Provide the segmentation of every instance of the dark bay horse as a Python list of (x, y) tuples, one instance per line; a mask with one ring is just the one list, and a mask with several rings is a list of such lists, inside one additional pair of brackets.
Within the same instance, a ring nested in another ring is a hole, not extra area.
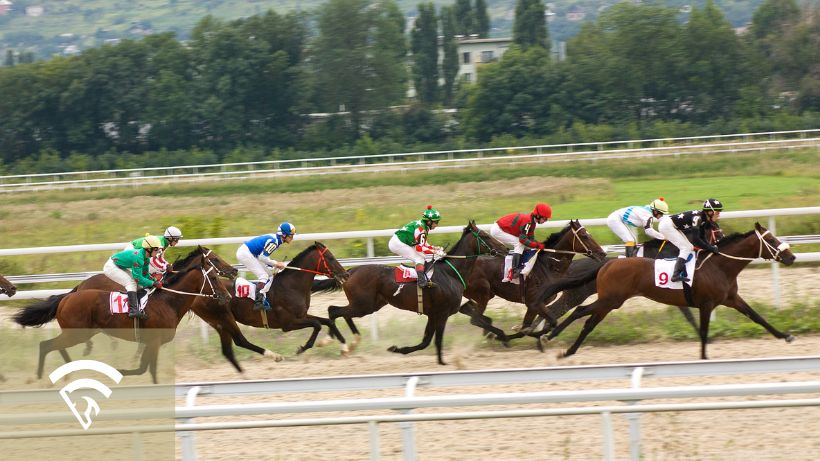
[(474, 221), (470, 221), (456, 244), (447, 252), (447, 256), (432, 263), (434, 270), (432, 280), (438, 286), (422, 290), (422, 312), (420, 312), (416, 283), (396, 283), (394, 276), (395, 267), (375, 264), (358, 266), (350, 270), (350, 279), (343, 285), (330, 283), (317, 283), (313, 291), (330, 291), (343, 287), (348, 301), (347, 306), (330, 306), (328, 310), (331, 321), (343, 316), (355, 334), (359, 334), (351, 318), (373, 314), (387, 304), (409, 311), (423, 313), (428, 317), (423, 339), (418, 345), (407, 347), (390, 346), (389, 351), (406, 354), (427, 348), (434, 336), (438, 363), (445, 366), (442, 356), (443, 335), (448, 318), (458, 311), (466, 283), (470, 276), (478, 256), (484, 254), (505, 255), (507, 251), (505, 246), (477, 227)]
[[(706, 348), (711, 312), (716, 306), (723, 305), (733, 308), (764, 328), (777, 338), (790, 342), (795, 338), (790, 334), (781, 332), (771, 325), (748, 304), (738, 293), (737, 276), (753, 259), (760, 258), (775, 260), (787, 266), (793, 264), (795, 258), (787, 243), (783, 243), (757, 222), (754, 229), (744, 234), (735, 234), (718, 241), (719, 255), (699, 253), (697, 261), (697, 269), (694, 274), (691, 298), (695, 307), (700, 310), (700, 319), (699, 333), (701, 345), (701, 359), (707, 359)], [(627, 258), (609, 261), (600, 270), (597, 277), (598, 299), (589, 305), (578, 307), (560, 324), (551, 331), (548, 338), (552, 339), (578, 318), (589, 316), (575, 343), (562, 355), (567, 356), (575, 353), (585, 338), (608, 313), (620, 307), (629, 297), (642, 296), (666, 304), (680, 306), (689, 305), (682, 291), (655, 287), (654, 260), (643, 258)]]
[[(271, 309), (267, 311), (255, 310), (253, 299), (233, 297), (228, 307), (236, 320), (246, 325), (262, 328), (274, 328), (289, 331), (313, 327), (313, 332), (306, 343), (298, 348), (297, 355), (313, 347), (322, 326), (327, 326), (332, 337), (336, 337), (342, 344), (342, 354), (348, 353), (349, 348), (332, 320), (308, 314), (311, 298), (311, 288), (316, 275), (326, 276), (334, 284), (344, 284), (349, 274), (341, 265), (329, 249), (320, 242), (314, 242), (289, 262), (287, 268), (275, 276), (267, 296)], [(223, 281), (224, 286), (233, 293), (235, 282)], [(212, 303), (208, 300), (202, 300), (203, 303)], [(226, 344), (223, 340), (223, 353)]]
[[(57, 306), (39, 304), (23, 308), (14, 315), (14, 321), (23, 326), (40, 326), (56, 318), (62, 331), (57, 337), (41, 342), (37, 375), (41, 379), (46, 355), (53, 350), (59, 350), (66, 362), (70, 361), (67, 348), (86, 341), (100, 331), (117, 338), (147, 343), (138, 368), (131, 370), (120, 370), (123, 375), (139, 375), (150, 369), (152, 380), (156, 383), (157, 354), (161, 345), (172, 340), (177, 326), (197, 297), (208, 297), (224, 304), (231, 297), (217, 277), (217, 271), (208, 264), (204, 256), (200, 254), (198, 262), (184, 271), (177, 272), (168, 278), (164, 287), (150, 295), (146, 308), (150, 314), (148, 318), (139, 322), (139, 329), (135, 328), (134, 320), (123, 314), (112, 314), (109, 307), (109, 291), (89, 289), (68, 293), (60, 299)], [(161, 329), (161, 334), (138, 335), (138, 331)]]
[[(231, 344), (232, 340), (236, 345), (269, 357), (279, 360), (281, 356), (250, 342), (241, 331), (236, 322), (231, 311), (224, 304), (195, 302), (190, 309), (212, 327), (220, 335), (223, 356), (241, 373), (242, 369), (235, 357)], [(220, 277), (235, 278), (238, 270), (207, 247), (197, 246), (187, 255), (174, 261), (173, 266), (176, 271), (184, 271), (198, 263), (200, 255), (205, 257), (207, 267), (213, 267)], [(95, 289), (107, 291), (123, 291), (124, 288), (103, 274), (97, 274), (85, 280), (71, 291), (74, 292), (89, 289)], [(55, 309), (59, 303), (68, 293), (58, 295), (54, 295), (45, 300), (34, 303), (29, 307), (44, 309)], [(92, 344), (88, 341), (84, 355), (91, 353)]]
[[(467, 287), (463, 296), (469, 300), (461, 306), (459, 311), (471, 317), (472, 325), (482, 325), (491, 324), (492, 320), (484, 314), (488, 302), (496, 295), (511, 302), (527, 304), (528, 309), (524, 319), (522, 331), (510, 337), (512, 339), (523, 335), (537, 314), (547, 315), (543, 309), (545, 303), (536, 304), (537, 295), (543, 285), (553, 282), (562, 277), (577, 253), (600, 259), (606, 258), (606, 253), (577, 220), (571, 220), (561, 231), (551, 234), (543, 243), (546, 249), (538, 252), (531, 272), (521, 285), (502, 281), (505, 265), (504, 258), (483, 257), (478, 258), (467, 282)], [(505, 335), (499, 328), (491, 327), (486, 330), (496, 335), (500, 340), (505, 341)]]
[(1, 275), (0, 276), (0, 294), (6, 294), (9, 298), (15, 295), (17, 291), (16, 285), (14, 285)]

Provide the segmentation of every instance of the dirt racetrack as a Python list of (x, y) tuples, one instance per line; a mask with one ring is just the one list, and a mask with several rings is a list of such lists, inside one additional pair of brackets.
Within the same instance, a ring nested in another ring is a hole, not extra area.
[[(820, 460), (820, 407), (801, 408), (643, 414), (641, 418), (642, 460)], [(448, 367), (435, 365), (434, 347), (405, 357), (379, 350), (355, 353), (349, 358), (326, 357), (312, 352), (277, 363), (261, 357), (244, 360), (245, 379), (255, 379), (483, 369), (696, 360), (700, 346), (697, 342), (658, 343), (604, 347), (583, 346), (576, 356), (558, 361), (554, 345), (544, 355), (533, 350), (475, 347), (475, 342), (455, 339), (444, 349)], [(418, 460), (581, 460), (602, 459), (601, 419), (598, 415), (431, 422), (415, 424)], [(203, 460), (370, 460), (366, 425), (352, 425), (200, 432), (196, 434), (197, 456)], [(718, 340), (709, 346), (711, 359), (820, 355), (820, 336), (800, 336), (792, 345), (768, 336), (749, 340)], [(620, 388), (630, 387), (628, 378), (618, 381), (564, 382), (460, 388), (418, 389), (417, 395)], [(820, 372), (677, 378), (645, 378), (642, 386), (690, 385), (820, 380)], [(781, 290), (787, 302), (813, 302), (820, 294), (816, 268), (781, 269)], [(362, 392), (247, 396), (240, 399), (202, 397), (198, 404), (238, 403), (401, 396), (399, 389), (380, 392)], [(243, 378), (221, 361), (177, 363), (177, 382), (235, 380)], [(741, 290), (750, 301), (771, 302), (771, 272), (767, 270), (745, 271), (740, 278)], [(403, 460), (399, 425), (383, 424), (379, 426), (380, 460)], [(379, 313), (379, 326), (397, 322), (406, 323), (410, 338), (419, 338), (423, 329), (423, 318), (388, 307)], [(627, 417), (614, 414), (615, 452), (617, 460), (630, 460)], [(321, 416), (329, 414), (274, 415), (235, 417), (239, 420)], [(339, 297), (316, 297), (312, 303), (319, 308), (339, 301)], [(654, 304), (635, 299), (623, 309), (648, 307)], [(819, 395), (798, 395), (759, 398), (815, 398)], [(477, 408), (429, 409), (428, 411), (469, 411)], [(505, 303), (494, 301), (490, 310), (507, 308)], [(580, 403), (564, 406), (584, 406)]]

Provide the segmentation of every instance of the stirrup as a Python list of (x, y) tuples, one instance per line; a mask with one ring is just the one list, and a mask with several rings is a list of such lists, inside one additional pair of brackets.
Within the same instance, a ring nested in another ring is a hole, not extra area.
[(145, 310), (133, 309), (129, 307), (128, 314), (129, 318), (138, 318), (144, 320), (148, 318), (148, 314)]
[(686, 275), (682, 273), (677, 273), (672, 275), (671, 280), (673, 282), (689, 282), (690, 280), (687, 275)]
[(271, 307), (265, 295), (257, 292), (257, 296), (254, 302), (254, 310), (258, 311), (262, 310), (263, 311), (270, 311)]

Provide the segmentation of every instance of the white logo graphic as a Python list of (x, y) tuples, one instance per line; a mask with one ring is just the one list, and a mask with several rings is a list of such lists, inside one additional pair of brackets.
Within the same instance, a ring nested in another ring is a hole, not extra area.
[[(71, 382), (58, 391), (85, 431), (91, 426), (92, 422), (91, 410), (96, 417), (100, 411), (100, 407), (93, 398), (86, 396), (81, 397), (86, 401), (86, 409), (81, 415), (69, 394), (77, 390), (86, 388), (98, 391), (107, 399), (112, 393), (111, 389), (104, 384), (94, 379), (83, 378)], [(78, 360), (64, 364), (49, 374), (49, 378), (53, 384), (65, 376), (75, 371), (84, 370), (92, 370), (106, 375), (116, 383), (120, 382), (123, 376), (120, 372), (105, 363), (94, 360)]]

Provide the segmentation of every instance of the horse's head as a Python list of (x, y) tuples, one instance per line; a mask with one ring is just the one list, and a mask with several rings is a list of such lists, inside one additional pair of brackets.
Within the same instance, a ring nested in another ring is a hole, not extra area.
[(209, 248), (201, 246), (198, 246), (198, 250), (205, 256), (207, 265), (214, 268), (219, 276), (231, 279), (235, 279), (238, 274), (238, 270), (219, 256)]
[(549, 239), (544, 242), (545, 246), (552, 249), (575, 252), (595, 259), (601, 261), (606, 258), (606, 252), (592, 237), (583, 225), (577, 220), (571, 220), (563, 230), (556, 234), (551, 235)]
[(194, 250), (181, 261), (177, 270), (166, 278), (164, 285), (169, 288), (196, 295), (214, 298), (221, 304), (226, 304), (231, 299), (231, 295), (219, 279), (219, 272), (215, 266), (210, 263), (205, 251), (200, 247)]
[(0, 276), (0, 294), (5, 294), (9, 297), (15, 296), (17, 289), (15, 285), (14, 285), (2, 276)]
[(304, 250), (292, 260), (288, 266), (318, 275), (322, 275), (334, 279), (340, 283), (344, 283), (350, 275), (339, 262), (329, 249), (321, 242), (315, 241), (313, 245)]
[(755, 233), (760, 240), (760, 244), (759, 257), (766, 259), (771, 259), (782, 262), (785, 266), (791, 266), (797, 257), (791, 252), (789, 244), (781, 241), (768, 230), (756, 222), (755, 225)]
[(506, 255), (507, 249), (505, 245), (494, 238), (484, 231), (477, 227), (474, 220), (470, 220), (464, 229), (462, 239), (470, 233), (475, 241), (474, 250), (476, 255), (487, 254), (494, 256), (501, 256)]
[(231, 293), (227, 289), (219, 279), (221, 273), (214, 263), (211, 262), (208, 253), (213, 254), (209, 249), (206, 252), (202, 252), (199, 268), (202, 272), (204, 280), (200, 289), (200, 293), (204, 295), (210, 294), (220, 305), (226, 305), (232, 297)]

